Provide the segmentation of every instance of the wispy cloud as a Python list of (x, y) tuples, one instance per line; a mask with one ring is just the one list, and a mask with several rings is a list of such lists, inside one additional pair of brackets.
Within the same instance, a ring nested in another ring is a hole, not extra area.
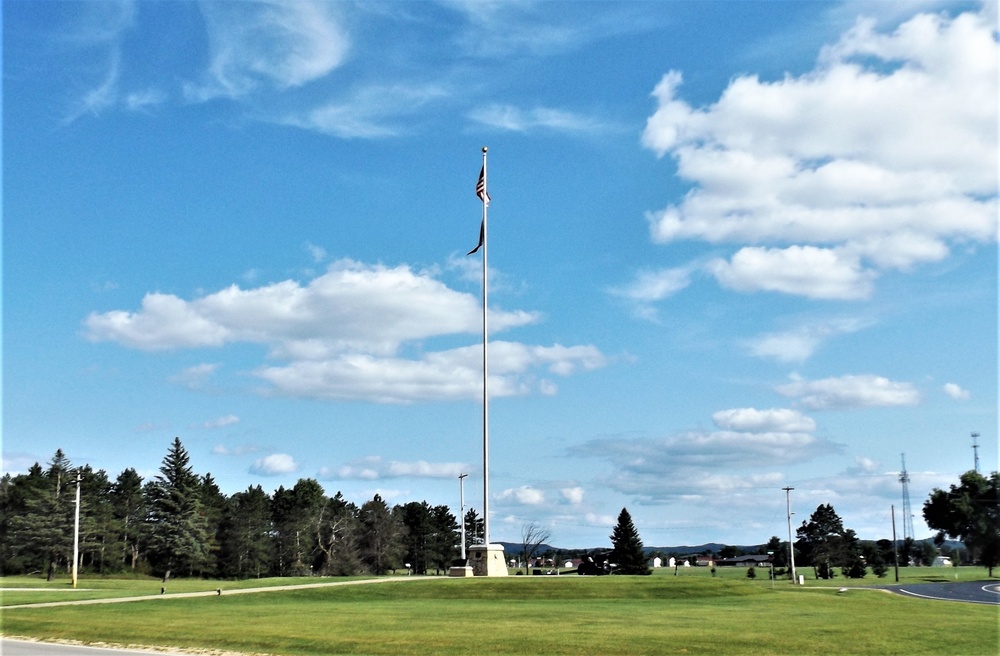
[(377, 139), (397, 136), (410, 130), (404, 119), (411, 117), (432, 104), (448, 98), (451, 92), (443, 86), (431, 83), (396, 83), (392, 84), (375, 84), (358, 88), (343, 98), (334, 99), (309, 109), (277, 114), (265, 118), (278, 124), (295, 127), (345, 139)]
[(853, 333), (870, 326), (871, 322), (856, 318), (806, 322), (799, 326), (785, 331), (760, 335), (745, 342), (751, 354), (758, 357), (774, 359), (780, 362), (803, 362), (810, 358), (823, 343), (840, 335)]
[(207, 430), (213, 430), (233, 425), (240, 421), (238, 417), (230, 414), (207, 421), (197, 425), (195, 427)]
[(498, 104), (492, 104), (475, 109), (469, 114), (469, 118), (476, 123), (503, 130), (523, 133), (527, 132), (542, 131), (577, 133), (596, 133), (608, 130), (609, 126), (597, 119), (561, 109), (542, 107), (523, 109), (512, 105)]
[(263, 85), (280, 90), (300, 86), (325, 76), (342, 64), (349, 47), (349, 40), (337, 14), (339, 7), (337, 3), (304, 1), (292, 2), (213, 2), (200, 5), (204, 16), (211, 49), (209, 68), (201, 81), (185, 85), (184, 92), (189, 101), (204, 101), (220, 97), (235, 99), (252, 93)]
[(883, 377), (874, 375), (848, 375), (844, 376), (815, 380), (807, 380), (795, 378), (789, 383), (777, 386), (776, 391), (785, 396), (797, 399), (802, 406), (815, 410), (824, 410), (866, 407), (892, 407), (917, 405), (921, 402), (922, 396), (912, 383), (893, 381)]
[(387, 460), (379, 456), (371, 456), (337, 467), (325, 467), (320, 470), (319, 477), (326, 479), (349, 479), (376, 480), (402, 478), (456, 478), (459, 474), (470, 472), (470, 466), (465, 463), (450, 462), (444, 463), (434, 463), (422, 460), (408, 461)]

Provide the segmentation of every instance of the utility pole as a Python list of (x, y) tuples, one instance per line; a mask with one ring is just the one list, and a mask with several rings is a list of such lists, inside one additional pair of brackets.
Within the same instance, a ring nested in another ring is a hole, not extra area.
[(977, 432), (972, 432), (971, 435), (973, 442), (972, 447), (974, 451), (974, 469), (977, 474), (979, 473), (979, 468), (978, 445), (977, 440), (980, 434)]
[(891, 508), (892, 526), (894, 559), (895, 567), (895, 581), (899, 583), (899, 562), (895, 520), (894, 505), (892, 505)]
[(790, 491), (795, 489), (792, 487), (784, 487), (783, 489), (786, 493), (786, 508), (788, 525), (789, 545), (789, 557), (793, 584), (797, 584), (798, 578), (797, 580), (794, 557), (794, 547), (792, 539), (791, 524), (791, 519), (792, 513), (790, 509)]
[(75, 590), (77, 586), (79, 555), (79, 532), (80, 516), (81, 494), (81, 475), (78, 469), (76, 476), (75, 509), (74, 532), (73, 565), (72, 563), (72, 586)]
[(467, 473), (463, 473), (458, 476), (460, 483), (460, 502), (461, 524), (461, 558), (464, 567), (466, 559), (466, 542), (465, 523), (464, 500), (464, 480), (468, 475)]

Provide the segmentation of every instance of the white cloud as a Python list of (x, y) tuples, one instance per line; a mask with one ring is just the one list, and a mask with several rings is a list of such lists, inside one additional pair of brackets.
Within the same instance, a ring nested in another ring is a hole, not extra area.
[(579, 505), (583, 503), (585, 491), (582, 487), (576, 486), (561, 489), (560, 493), (565, 501), (573, 505)]
[(809, 381), (800, 379), (795, 379), (789, 383), (776, 387), (776, 391), (785, 396), (798, 399), (804, 407), (815, 410), (823, 410), (862, 407), (892, 407), (917, 405), (921, 400), (921, 395), (911, 383), (892, 381), (883, 377), (872, 375), (848, 375), (839, 377)]
[(814, 420), (793, 409), (773, 408), (766, 410), (760, 410), (753, 408), (740, 408), (718, 411), (712, 415), (713, 421), (720, 429), (756, 432), (809, 432), (816, 429), (816, 424)]
[(617, 294), (636, 301), (656, 301), (668, 297), (689, 286), (692, 269), (684, 267), (641, 272), (637, 276), (634, 282), (626, 288), (616, 291)]
[(672, 70), (653, 91), (659, 105), (644, 129), (643, 143), (658, 154), (676, 158), (679, 176), (694, 185), (681, 202), (648, 216), (654, 242), (695, 239), (716, 243), (749, 243), (729, 260), (716, 260), (709, 269), (724, 286), (740, 291), (766, 290), (821, 299), (867, 298), (879, 272), (944, 259), (952, 243), (994, 241), (997, 232), (998, 52), (993, 25), (982, 15), (968, 13), (952, 18), (922, 13), (890, 33), (877, 33), (873, 22), (862, 20), (822, 53), (815, 71), (770, 82), (746, 75), (734, 79), (715, 104), (695, 109), (677, 97), (682, 74)]
[(955, 400), (966, 400), (971, 397), (971, 393), (967, 390), (954, 383), (946, 383), (942, 388), (945, 394)]
[(261, 448), (255, 445), (244, 445), (232, 448), (226, 446), (222, 444), (218, 444), (212, 447), (211, 452), (213, 455), (228, 456), (240, 456), (259, 452)]
[[(84, 322), (91, 341), (115, 341), (129, 347), (150, 350), (219, 346), (229, 342), (273, 343), (275, 356), (314, 358), (349, 351), (391, 353), (404, 341), (448, 334), (477, 333), (481, 328), (481, 312), (475, 295), (456, 292), (426, 274), (414, 272), (407, 267), (369, 266), (342, 260), (304, 286), (291, 280), (244, 290), (235, 285), (189, 302), (171, 294), (147, 293), (138, 312), (116, 311), (90, 314)], [(498, 331), (536, 321), (537, 316), (529, 312), (491, 311), (491, 325)]]
[(267, 476), (275, 476), (295, 473), (299, 468), (293, 457), (287, 454), (279, 453), (275, 453), (256, 460), (249, 470), (252, 474)]
[(591, 133), (605, 130), (606, 126), (598, 120), (568, 111), (558, 109), (542, 107), (523, 109), (511, 105), (491, 104), (477, 109), (470, 113), (470, 119), (477, 123), (504, 130), (524, 133), (539, 130), (547, 130), (561, 132), (580, 132)]
[(300, 86), (325, 76), (342, 64), (349, 47), (349, 41), (336, 15), (337, 3), (300, 1), (296, 2), (263, 1), (254, 3), (242, 2), (204, 3), (200, 5), (204, 16), (211, 51), (209, 68), (202, 82), (185, 85), (185, 94), (190, 100), (203, 101), (219, 97), (238, 98), (253, 92), (265, 83), (280, 90)]
[(459, 474), (468, 472), (470, 468), (468, 464), (451, 462), (441, 463), (434, 463), (422, 460), (408, 461), (385, 460), (380, 456), (369, 456), (336, 468), (325, 467), (321, 469), (320, 476), (324, 478), (376, 480), (399, 478), (429, 478), (433, 479), (450, 478), (457, 478)]
[(846, 257), (834, 250), (809, 246), (792, 246), (779, 249), (752, 247), (741, 248), (728, 262), (720, 259), (712, 262), (708, 268), (723, 286), (738, 291), (770, 291), (821, 299), (854, 299), (867, 297), (871, 292), (875, 273), (862, 268), (857, 258)]
[(240, 421), (238, 417), (232, 414), (223, 416), (205, 422), (199, 427), (210, 430), (233, 425)]
[(395, 136), (405, 132), (398, 122), (403, 117), (412, 115), (430, 104), (450, 97), (450, 91), (441, 85), (430, 83), (376, 85), (360, 88), (343, 98), (303, 111), (292, 112), (271, 117), (273, 122), (345, 139), (375, 139)]
[[(253, 374), (268, 384), (263, 393), (301, 397), (402, 402), (442, 399), (477, 398), (481, 393), (481, 346), (465, 346), (441, 351), (399, 355), (403, 348), (439, 336), (481, 334), (481, 308), (475, 295), (454, 291), (425, 272), (416, 272), (404, 266), (392, 268), (341, 261), (304, 285), (290, 280), (248, 289), (233, 286), (189, 301), (162, 293), (147, 294), (139, 311), (92, 313), (84, 322), (91, 341), (114, 341), (128, 347), (150, 351), (217, 346), (241, 342), (268, 345), (272, 359), (285, 361), (256, 369)], [(563, 345), (537, 346), (505, 341), (491, 342), (491, 393), (500, 396), (555, 392), (552, 382), (538, 376), (540, 370), (559, 377), (604, 367), (608, 361), (598, 349), (589, 345)], [(539, 316), (533, 312), (490, 310), (490, 323), (493, 333), (535, 322)], [(193, 388), (199, 388), (217, 365), (200, 365), (172, 379)]]
[(203, 363), (185, 369), (179, 373), (169, 378), (170, 382), (181, 385), (189, 389), (196, 390), (203, 389), (208, 379), (213, 376), (220, 366), (218, 363)]
[(822, 322), (811, 322), (786, 331), (761, 335), (746, 342), (751, 354), (758, 357), (775, 359), (780, 362), (803, 362), (812, 356), (826, 339), (843, 334), (853, 333), (867, 326), (868, 322), (858, 319), (839, 319)]
[(530, 486), (521, 486), (517, 488), (509, 488), (504, 490), (497, 495), (497, 499), (507, 501), (512, 501), (521, 505), (536, 506), (545, 503), (545, 495), (543, 491)]

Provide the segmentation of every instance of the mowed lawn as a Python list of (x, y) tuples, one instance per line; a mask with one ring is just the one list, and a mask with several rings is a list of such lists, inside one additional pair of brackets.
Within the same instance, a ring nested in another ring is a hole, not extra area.
[(949, 654), (957, 656), (997, 656), (999, 615), (997, 607), (912, 599), (872, 590), (852, 589), (843, 594), (833, 587), (804, 587), (728, 578), (657, 576), (645, 577), (510, 577), (506, 579), (452, 579), (441, 577), (363, 585), (178, 599), (49, 608), (4, 608), (3, 634), (108, 643), (216, 649), (258, 654), (654, 654), (765, 654), (790, 655), (829, 654)]

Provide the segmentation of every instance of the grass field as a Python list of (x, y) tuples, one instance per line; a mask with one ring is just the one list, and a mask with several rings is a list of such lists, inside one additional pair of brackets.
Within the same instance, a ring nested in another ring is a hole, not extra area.
[[(743, 570), (721, 571), (714, 577), (700, 570), (678, 573), (662, 571), (651, 577), (510, 577), (506, 579), (454, 579), (435, 577), (373, 585), (317, 588), (226, 596), (225, 591), (245, 587), (318, 581), (314, 579), (274, 579), (240, 582), (172, 581), (162, 599), (130, 603), (50, 608), (6, 608), (3, 613), (3, 634), (96, 642), (214, 649), (273, 654), (621, 654), (746, 654), (761, 655), (860, 654), (997, 655), (999, 611), (994, 607), (911, 599), (872, 590), (854, 589), (838, 594), (843, 579), (834, 580), (837, 587), (810, 584), (802, 588), (780, 580), (772, 587), (766, 576), (750, 582)], [(4, 592), (3, 603), (7, 607), (23, 596), (71, 598), (159, 594), (159, 580), (80, 579), (77, 590), (44, 592)], [(170, 593), (222, 589), (221, 596), (169, 599)], [(0, 579), (2, 587), (42, 587), (38, 579)], [(964, 580), (985, 577), (985, 571), (957, 568), (946, 573)], [(943, 570), (920, 569), (922, 577), (944, 578)], [(894, 582), (891, 575), (882, 581), (869, 577), (867, 585)]]

